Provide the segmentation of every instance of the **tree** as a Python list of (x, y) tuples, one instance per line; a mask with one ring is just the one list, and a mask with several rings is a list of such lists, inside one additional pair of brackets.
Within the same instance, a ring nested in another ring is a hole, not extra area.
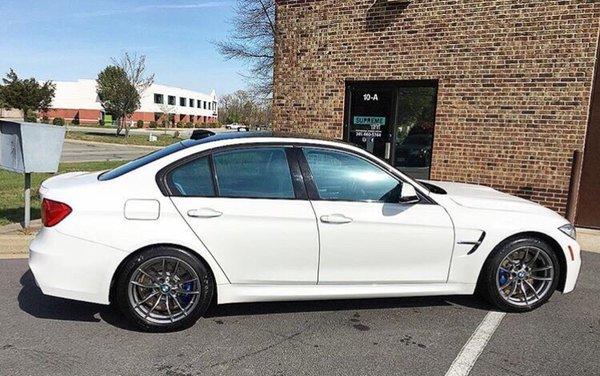
[(126, 122), (126, 118), (135, 112), (140, 106), (140, 95), (129, 79), (126, 72), (120, 67), (110, 65), (100, 72), (97, 79), (97, 94), (105, 111), (117, 119), (117, 135), (119, 135), (124, 126), (126, 130), (126, 138), (129, 133), (129, 126)]
[(13, 69), (10, 69), (0, 86), (0, 103), (3, 108), (16, 108), (22, 110), (24, 119), (27, 119), (29, 111), (47, 111), (51, 104), (55, 94), (55, 85), (52, 81), (48, 81), (42, 84), (38, 83), (35, 78), (24, 79), (20, 79)]
[(252, 126), (265, 125), (270, 124), (270, 101), (259, 100), (247, 91), (240, 90), (233, 93), (222, 96), (219, 100), (219, 119), (220, 123), (225, 124), (239, 123)]
[(120, 98), (123, 101), (120, 106), (121, 110), (126, 109), (131, 111), (120, 115), (110, 113), (118, 118), (117, 127), (117, 136), (124, 127), (125, 131), (125, 136), (129, 137), (130, 124), (127, 120), (140, 106), (140, 101), (144, 93), (154, 82), (154, 74), (147, 74), (146, 69), (146, 55), (130, 54), (126, 52), (123, 56), (117, 59), (112, 57), (113, 65), (106, 68), (114, 67), (119, 68), (122, 73), (118, 73), (119, 76), (124, 75), (129, 84), (137, 93), (137, 97), (131, 93), (131, 87), (127, 88), (125, 93), (120, 94), (112, 93), (117, 95), (114, 99)]
[(235, 7), (232, 35), (228, 40), (216, 42), (219, 51), (225, 58), (239, 60), (249, 63), (252, 77), (247, 78), (254, 92), (266, 98), (272, 94), (273, 86), (274, 42), (276, 37), (275, 16), (276, 5), (275, 0), (238, 0)]

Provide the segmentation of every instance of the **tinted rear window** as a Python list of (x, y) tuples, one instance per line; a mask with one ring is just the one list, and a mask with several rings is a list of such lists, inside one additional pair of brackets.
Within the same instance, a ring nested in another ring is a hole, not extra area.
[(193, 142), (183, 141), (171, 145), (162, 149), (158, 150), (134, 160), (131, 161), (112, 170), (102, 173), (98, 178), (99, 180), (104, 181), (113, 179), (128, 173), (145, 165), (186, 148), (194, 144)]

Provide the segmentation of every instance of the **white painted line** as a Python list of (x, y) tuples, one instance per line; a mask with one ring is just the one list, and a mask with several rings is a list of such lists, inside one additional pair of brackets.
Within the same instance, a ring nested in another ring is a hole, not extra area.
[(489, 312), (482, 321), (460, 352), (448, 370), (445, 376), (467, 376), (470, 372), (478, 358), (481, 354), (504, 317), (507, 314), (503, 312)]

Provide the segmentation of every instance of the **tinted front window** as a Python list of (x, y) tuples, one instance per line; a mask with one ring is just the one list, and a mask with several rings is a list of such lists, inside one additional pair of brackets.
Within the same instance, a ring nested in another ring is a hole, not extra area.
[(324, 200), (394, 202), (398, 203), (401, 191), (401, 183), (393, 177), (375, 165), (359, 157), (347, 153), (329, 150), (305, 148), (304, 152), (317, 187), (320, 198)]
[(295, 197), (289, 168), (284, 148), (254, 148), (221, 153), (214, 156), (214, 161), (220, 197), (247, 198), (278, 198), (291, 199)]
[(171, 187), (182, 196), (188, 196), (211, 197), (215, 195), (211, 171), (208, 158), (206, 157), (202, 157), (194, 160), (176, 168), (170, 173), (168, 180)]

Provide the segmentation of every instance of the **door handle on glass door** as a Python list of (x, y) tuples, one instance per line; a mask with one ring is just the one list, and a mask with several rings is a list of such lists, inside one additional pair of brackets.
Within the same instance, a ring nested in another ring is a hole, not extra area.
[(198, 218), (213, 218), (222, 216), (223, 213), (219, 211), (215, 210), (211, 208), (203, 208), (199, 209), (193, 209), (188, 211), (187, 214), (189, 217)]
[(344, 224), (353, 222), (352, 218), (347, 217), (341, 214), (333, 214), (331, 215), (325, 215), (320, 217), (321, 221), (325, 223), (338, 224)]

